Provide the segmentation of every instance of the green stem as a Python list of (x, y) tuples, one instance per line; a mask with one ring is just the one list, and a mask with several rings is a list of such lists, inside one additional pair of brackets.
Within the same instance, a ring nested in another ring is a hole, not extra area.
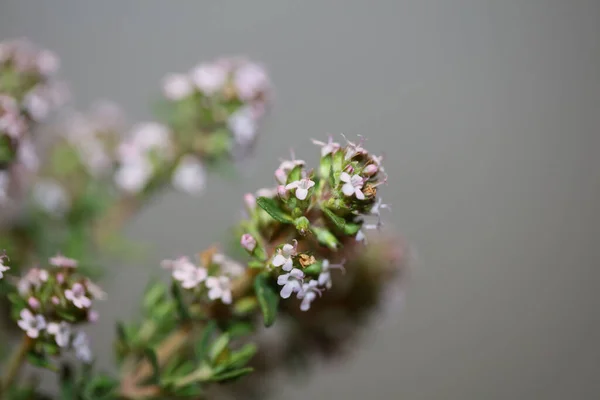
[(21, 343), (18, 348), (14, 351), (13, 355), (8, 363), (0, 388), (0, 393), (7, 391), (12, 385), (18, 374), (22, 366), (26, 356), (31, 348), (34, 342), (29, 337), (25, 335)]

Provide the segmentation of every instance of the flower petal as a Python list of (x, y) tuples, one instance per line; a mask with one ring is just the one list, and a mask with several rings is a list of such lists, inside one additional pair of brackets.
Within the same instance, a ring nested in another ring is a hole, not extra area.
[(308, 189), (301, 188), (297, 188), (295, 193), (296, 197), (300, 200), (305, 200), (307, 197), (308, 193)]
[(345, 196), (350, 196), (354, 194), (355, 190), (354, 186), (350, 183), (345, 183), (342, 188), (342, 191)]

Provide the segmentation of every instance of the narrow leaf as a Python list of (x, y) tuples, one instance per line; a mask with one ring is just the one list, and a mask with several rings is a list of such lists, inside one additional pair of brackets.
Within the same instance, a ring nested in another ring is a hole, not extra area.
[(196, 358), (198, 362), (204, 361), (207, 356), (210, 342), (213, 336), (217, 329), (217, 325), (215, 321), (211, 320), (205, 327), (202, 332), (202, 335), (195, 347)]
[(213, 376), (210, 380), (215, 381), (221, 381), (237, 379), (238, 378), (253, 372), (254, 369), (250, 367), (245, 367), (247, 368), (243, 368), (231, 371), (224, 372)]
[(255, 278), (254, 285), (256, 295), (263, 315), (264, 325), (268, 327), (272, 325), (275, 321), (279, 303), (279, 297), (277, 293), (268, 282), (268, 278), (264, 274), (260, 274)]
[(282, 211), (276, 201), (273, 199), (265, 197), (259, 197), (257, 200), (257, 204), (274, 219), (278, 221), (278, 222), (290, 224), (294, 222), (291, 216), (287, 215), (283, 210)]
[(178, 313), (180, 317), (183, 322), (188, 321), (191, 319), (189, 311), (184, 301), (183, 296), (181, 289), (177, 283), (173, 282), (171, 287), (171, 291), (177, 307)]

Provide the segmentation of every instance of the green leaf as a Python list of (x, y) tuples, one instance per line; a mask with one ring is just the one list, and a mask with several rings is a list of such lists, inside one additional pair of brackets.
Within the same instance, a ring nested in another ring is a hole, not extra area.
[(246, 315), (254, 311), (258, 305), (256, 297), (252, 296), (248, 296), (238, 300), (234, 305), (233, 310), (234, 314), (240, 316)]
[(339, 246), (339, 242), (335, 235), (326, 228), (317, 227), (313, 227), (312, 230), (316, 237), (319, 242), (320, 243), (326, 246), (332, 250), (336, 250)]
[(57, 369), (55, 365), (53, 365), (50, 361), (45, 355), (38, 353), (33, 352), (29, 352), (27, 355), (27, 359), (29, 363), (35, 366), (42, 368), (48, 369), (52, 371), (56, 371)]
[(202, 332), (202, 335), (195, 347), (195, 352), (196, 358), (199, 362), (204, 361), (207, 357), (209, 349), (209, 345), (211, 340), (217, 329), (217, 325), (215, 321), (211, 320), (204, 328)]
[(291, 216), (287, 215), (283, 210), (282, 211), (276, 201), (273, 199), (265, 197), (259, 197), (257, 200), (257, 204), (274, 219), (279, 222), (289, 224), (293, 223), (294, 221)]
[(303, 166), (301, 165), (296, 165), (289, 173), (287, 179), (286, 184), (300, 180), (302, 178), (302, 174)]
[(229, 368), (241, 368), (245, 366), (252, 358), (258, 352), (258, 347), (253, 343), (246, 343), (243, 347), (236, 351), (232, 352), (228, 361), (227, 366)]
[(247, 368), (243, 368), (235, 370), (225, 372), (217, 374), (211, 377), (210, 380), (215, 381), (220, 381), (233, 380), (241, 377), (250, 373), (254, 371), (254, 369), (250, 367), (245, 367)]
[(181, 289), (177, 283), (173, 282), (171, 287), (171, 291), (177, 307), (178, 313), (182, 321), (188, 321), (191, 319), (189, 311), (184, 301), (183, 296)]
[(265, 326), (268, 327), (272, 325), (275, 321), (279, 303), (279, 296), (269, 283), (267, 275), (261, 274), (255, 278), (254, 285), (255, 292), (261, 309)]
[(339, 230), (344, 231), (346, 223), (346, 222), (343, 218), (337, 215), (332, 211), (329, 209), (323, 206), (322, 210), (324, 213), (328, 218)]
[(223, 354), (227, 349), (227, 347), (230, 341), (230, 337), (228, 333), (224, 333), (212, 343), (211, 348), (209, 352), (209, 359), (213, 362), (217, 361)]
[(252, 260), (248, 262), (248, 267), (251, 268), (256, 269), (260, 269), (264, 268), (265, 264), (265, 262), (264, 261)]
[(144, 295), (143, 304), (145, 310), (151, 310), (158, 305), (163, 302), (167, 294), (167, 288), (164, 283), (160, 282), (154, 282), (149, 285)]

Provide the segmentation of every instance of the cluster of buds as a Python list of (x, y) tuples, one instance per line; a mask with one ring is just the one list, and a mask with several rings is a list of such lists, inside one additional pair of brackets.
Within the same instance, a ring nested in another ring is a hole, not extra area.
[(98, 318), (98, 313), (92, 308), (93, 300), (102, 300), (105, 296), (104, 292), (93, 282), (77, 273), (78, 262), (59, 254), (49, 259), (50, 269), (32, 268), (16, 282), (16, 292), (10, 294), (9, 298), (13, 304), (13, 315), (19, 327), (33, 343), (31, 353), (36, 355), (38, 359), (43, 360), (50, 356), (60, 355), (63, 351), (74, 349), (76, 356), (82, 361), (88, 363), (92, 361), (92, 356), (87, 338), (84, 332), (76, 328), (81, 325), (88, 322), (95, 322)]
[[(380, 157), (372, 155), (363, 148), (363, 140), (357, 143), (349, 142), (343, 147), (330, 137), (328, 142), (312, 141), (321, 147), (320, 165), (317, 171), (305, 169), (305, 161), (295, 159), (282, 161), (274, 173), (278, 186), (273, 189), (261, 189), (256, 195), (246, 194), (245, 201), (250, 218), (242, 223), (241, 245), (253, 256), (253, 265), (262, 266), (275, 275), (277, 284), (281, 287), (280, 296), (285, 299), (295, 294), (300, 301), (300, 310), (307, 311), (314, 300), (333, 285), (331, 272), (336, 269), (345, 272), (344, 261), (337, 252), (340, 247), (348, 243), (365, 241), (364, 230), (381, 227), (380, 210), (388, 207), (377, 195), (377, 188), (387, 180)], [(377, 223), (366, 223), (369, 216), (376, 217)]]
[(67, 92), (63, 84), (53, 79), (59, 67), (59, 60), (50, 50), (40, 50), (28, 41), (23, 39), (0, 42), (0, 201), (7, 196), (11, 177), (9, 169), (12, 164), (19, 164), (30, 170), (36, 170), (38, 166), (38, 159), (33, 147), (31, 132), (33, 128), (33, 124), (44, 120), (51, 111), (64, 103), (67, 96)]
[(232, 304), (232, 280), (238, 278), (244, 274), (245, 270), (244, 266), (220, 253), (213, 251), (209, 251), (204, 253), (200, 256), (198, 266), (187, 257), (183, 257), (173, 260), (164, 260), (161, 265), (167, 269), (171, 270), (172, 277), (180, 286), (191, 294), (197, 300), (202, 300), (210, 302), (215, 301), (220, 301), (224, 304)]

